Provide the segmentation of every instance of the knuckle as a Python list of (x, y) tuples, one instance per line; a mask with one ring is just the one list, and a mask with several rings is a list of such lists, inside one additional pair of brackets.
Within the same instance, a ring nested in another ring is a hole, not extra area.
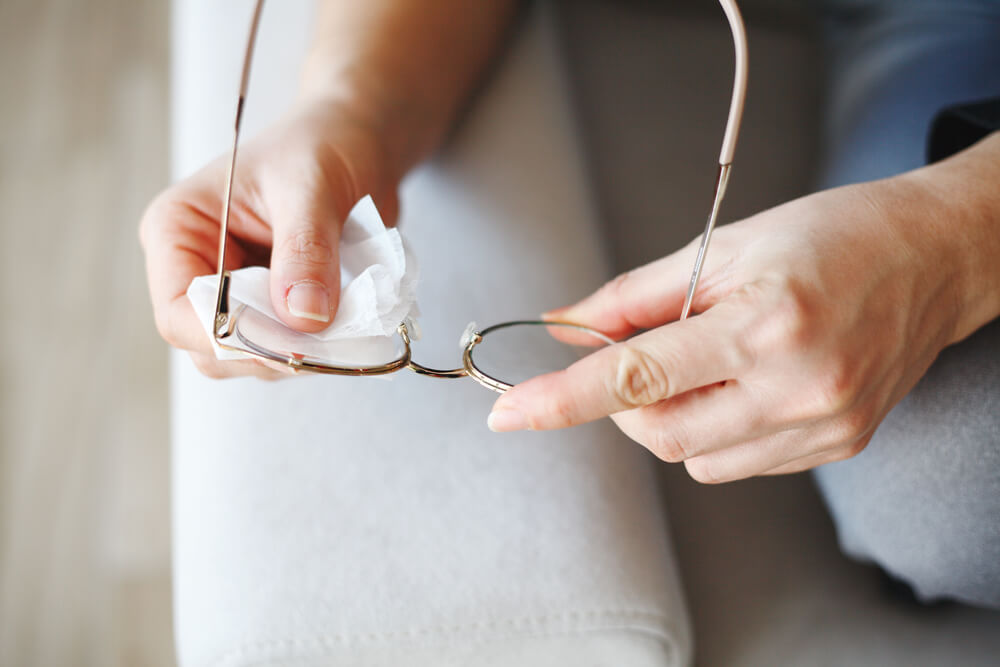
[(843, 450), (843, 459), (841, 460), (852, 458), (861, 453), (867, 446), (869, 442), (869, 438), (863, 437), (846, 446)]
[(680, 440), (669, 436), (657, 434), (653, 436), (649, 448), (655, 456), (663, 461), (673, 463), (679, 463), (689, 459), (686, 448)]
[(806, 347), (812, 342), (814, 335), (814, 324), (815, 320), (810, 303), (804, 289), (792, 282), (786, 282), (784, 298), (779, 302), (775, 315), (780, 339), (785, 347), (800, 348)]
[(749, 324), (750, 337), (757, 341), (762, 349), (787, 351), (807, 348), (814, 340), (818, 329), (815, 309), (810, 293), (806, 287), (787, 277), (783, 277), (774, 281), (763, 281), (747, 285), (743, 287), (744, 296), (755, 304), (760, 316)]
[(627, 292), (626, 288), (626, 284), (630, 282), (632, 276), (631, 272), (625, 272), (615, 277), (605, 285), (605, 291), (609, 293), (610, 296), (617, 299), (624, 298)]
[(827, 365), (819, 384), (822, 403), (822, 410), (825, 415), (845, 415), (855, 404), (860, 393), (861, 386), (858, 369), (854, 364), (842, 359)]
[(846, 445), (841, 446), (831, 452), (824, 463), (832, 463), (850, 459), (861, 453), (867, 446), (869, 442), (869, 438), (862, 437)]
[(742, 373), (757, 366), (758, 352), (748, 337), (744, 335), (736, 335), (731, 337), (730, 344), (726, 345), (721, 351), (726, 357), (725, 362), (728, 368), (735, 369), (737, 376)]
[(676, 430), (660, 429), (653, 432), (648, 447), (657, 458), (670, 463), (678, 463), (691, 459), (694, 454), (690, 445), (690, 439)]
[(870, 410), (861, 408), (849, 411), (838, 419), (837, 436), (840, 442), (848, 442), (852, 445), (860, 441), (873, 430), (873, 418)]
[(329, 240), (315, 229), (305, 229), (297, 232), (286, 239), (281, 246), (281, 255), (286, 262), (295, 264), (316, 265), (325, 265), (331, 262), (334, 256), (334, 249)]
[(670, 387), (666, 373), (662, 366), (647, 352), (624, 343), (618, 356), (613, 390), (616, 397), (626, 406), (632, 408), (648, 405), (669, 395)]
[(839, 419), (846, 416), (852, 419), (858, 416), (848, 414), (857, 409), (863, 386), (859, 372), (843, 361), (826, 365), (804, 378), (805, 388), (790, 397), (789, 407), (784, 412), (789, 421), (800, 422), (813, 422), (819, 420)]

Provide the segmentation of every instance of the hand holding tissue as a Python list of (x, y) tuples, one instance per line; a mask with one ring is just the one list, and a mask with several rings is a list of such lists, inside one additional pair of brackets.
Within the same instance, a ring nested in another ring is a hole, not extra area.
[[(230, 305), (232, 312), (244, 308), (241, 321), (252, 327), (254, 341), (278, 352), (302, 354), (314, 358), (361, 363), (381, 363), (393, 357), (394, 339), (399, 323), (417, 318), (416, 289), (419, 271), (416, 260), (403, 235), (396, 228), (386, 228), (370, 196), (365, 196), (351, 210), (344, 224), (340, 240), (341, 290), (338, 310), (330, 326), (320, 332), (311, 334), (295, 331), (282, 323), (272, 307), (269, 289), (269, 269), (257, 266), (239, 269), (231, 272)], [(207, 335), (211, 340), (219, 277), (213, 274), (194, 278), (187, 291), (187, 295)], [(245, 358), (242, 353), (225, 350), (213, 345), (217, 358), (224, 360)]]

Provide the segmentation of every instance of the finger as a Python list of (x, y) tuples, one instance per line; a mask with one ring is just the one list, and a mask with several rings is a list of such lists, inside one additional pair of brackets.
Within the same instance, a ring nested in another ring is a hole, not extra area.
[[(183, 184), (167, 192), (152, 203), (144, 215), (140, 227), (140, 238), (146, 254), (146, 268), (151, 301), (158, 331), (169, 344), (182, 349), (207, 353), (211, 353), (211, 344), (185, 293), (194, 277), (215, 273), (219, 229), (217, 219), (208, 213), (218, 199), (193, 185)], [(234, 267), (243, 260), (241, 248), (235, 243), (227, 257), (227, 264)]]
[(763, 472), (762, 475), (779, 475), (799, 473), (808, 470), (827, 464), (845, 460), (855, 456), (866, 447), (871, 438), (869, 437), (822, 453), (805, 456)]
[(271, 381), (287, 378), (287, 374), (267, 367), (253, 360), (233, 360), (221, 361), (210, 355), (193, 352), (189, 354), (197, 370), (207, 377), (214, 379), (226, 379), (240, 377), (255, 377), (259, 379)]
[(545, 313), (542, 318), (582, 324), (599, 330), (616, 339), (622, 338), (636, 331), (661, 325), (678, 317), (685, 297), (689, 274), (694, 258), (691, 248), (687, 247), (651, 263), (617, 276), (591, 295), (576, 304)]
[(697, 317), (667, 325), (624, 342), (599, 350), (562, 371), (534, 378), (511, 389), (496, 401), (488, 422), (491, 429), (498, 431), (563, 428), (654, 403), (697, 388), (737, 377), (750, 365), (751, 356), (742, 344), (739, 323), (741, 318), (736, 306), (724, 302)]
[(304, 332), (317, 332), (327, 327), (332, 320), (338, 304), (340, 289), (339, 243), (343, 208), (328, 190), (330, 186), (321, 184), (312, 189), (286, 186), (269, 209), (274, 232), (270, 280), (271, 299), (275, 311), (286, 325)]
[(709, 484), (723, 483), (748, 478), (789, 462), (817, 449), (815, 435), (812, 429), (807, 428), (777, 433), (704, 455), (687, 459), (684, 463), (689, 475), (698, 482)]
[(868, 442), (870, 435), (845, 438), (838, 424), (824, 424), (817, 426), (811, 426), (781, 432), (718, 451), (686, 460), (685, 465), (691, 477), (702, 483), (718, 483), (738, 480), (779, 470), (786, 471), (801, 470), (849, 457), (858, 453)]
[(164, 307), (165, 313), (161, 316), (165, 321), (160, 333), (169, 344), (177, 348), (191, 352), (210, 356), (214, 356), (211, 335), (205, 330), (185, 292), (172, 300)]
[(592, 352), (599, 348), (605, 347), (613, 342), (608, 340), (602, 335), (596, 335), (589, 329), (582, 329), (576, 324), (549, 319), (550, 325), (545, 327), (547, 333), (555, 340), (567, 345), (576, 346), (580, 348), (588, 348), (587, 353)]
[(602, 330), (617, 339), (642, 329), (654, 327), (678, 317), (684, 299), (685, 272), (690, 270), (686, 255), (681, 251), (674, 254), (620, 275), (607, 283), (596, 292), (574, 305), (546, 314), (547, 318), (555, 316), (562, 320), (576, 322)]
[(765, 436), (794, 426), (778, 419), (775, 411), (767, 408), (772, 403), (756, 389), (735, 380), (723, 384), (699, 388), (646, 407), (616, 414), (612, 418), (624, 433), (649, 449), (660, 459), (670, 462), (679, 462)]

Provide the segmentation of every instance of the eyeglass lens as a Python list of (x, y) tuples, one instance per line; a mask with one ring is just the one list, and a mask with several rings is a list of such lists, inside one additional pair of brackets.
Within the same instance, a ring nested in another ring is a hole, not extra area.
[(608, 345), (611, 341), (596, 332), (578, 327), (527, 322), (500, 325), (483, 330), (482, 340), (471, 351), (472, 362), (479, 371), (506, 384), (514, 385), (539, 375), (562, 370), (582, 358)]

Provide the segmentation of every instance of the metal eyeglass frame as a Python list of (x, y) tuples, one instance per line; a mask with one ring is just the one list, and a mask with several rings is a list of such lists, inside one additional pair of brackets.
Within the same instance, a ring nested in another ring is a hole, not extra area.
[[(340, 366), (307, 358), (301, 354), (277, 352), (258, 345), (244, 336), (239, 327), (239, 318), (245, 305), (232, 312), (229, 300), (231, 272), (225, 269), (226, 250), (236, 159), (252, 61), (264, 0), (256, 0), (243, 62), (235, 117), (233, 143), (227, 176), (218, 253), (218, 288), (213, 325), (213, 341), (219, 348), (264, 360), (286, 365), (293, 370), (324, 374), (362, 376), (387, 374), (408, 368), (419, 374), (441, 378), (471, 377), (482, 385), (501, 394), (514, 386), (482, 371), (473, 363), (473, 350), (489, 333), (516, 326), (538, 326), (562, 328), (583, 332), (606, 344), (614, 344), (614, 340), (591, 328), (567, 322), (528, 320), (505, 322), (476, 331), (473, 324), (463, 337), (463, 368), (440, 370), (427, 367), (412, 360), (410, 334), (406, 322), (400, 323), (397, 330), (405, 349), (398, 358), (385, 364), (360, 367)], [(713, 204), (702, 238), (680, 320), (688, 317), (710, 239), (718, 218), (720, 206), (727, 187), (745, 100), (747, 76), (747, 46), (745, 28), (735, 0), (720, 0), (733, 34), (736, 60), (733, 93), (720, 157)], [(234, 335), (244, 347), (233, 346), (228, 342)]]

